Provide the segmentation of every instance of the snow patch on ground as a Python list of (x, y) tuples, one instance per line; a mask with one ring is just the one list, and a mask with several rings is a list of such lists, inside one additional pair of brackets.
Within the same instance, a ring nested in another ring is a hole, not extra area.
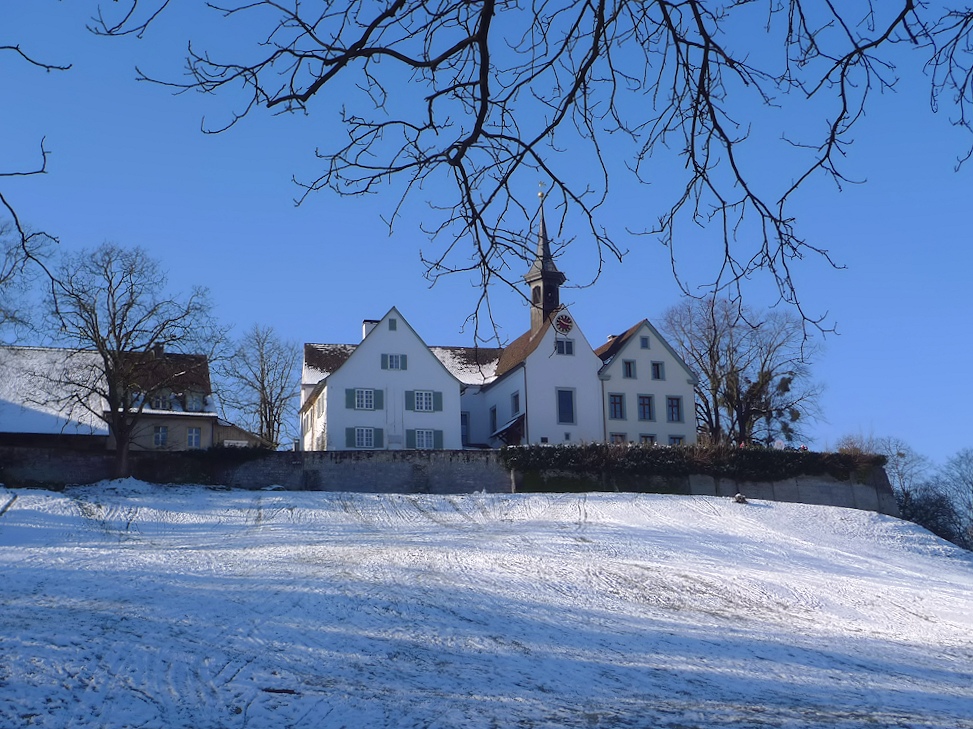
[(912, 524), (869, 512), (794, 504), (656, 495), (503, 495), (427, 496), (212, 490), (123, 480), (53, 492), (0, 489), (0, 726), (79, 727), (682, 727), (902, 727), (973, 729), (973, 558)]

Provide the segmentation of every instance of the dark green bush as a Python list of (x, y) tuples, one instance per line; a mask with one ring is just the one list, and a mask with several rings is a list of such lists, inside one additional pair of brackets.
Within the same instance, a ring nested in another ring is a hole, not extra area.
[(742, 481), (776, 481), (801, 475), (812, 476), (828, 475), (841, 480), (863, 480), (871, 469), (885, 464), (884, 456), (843, 453), (824, 453), (794, 450), (778, 450), (754, 447), (740, 449), (727, 446), (670, 446), (595, 444), (557, 445), (512, 446), (501, 449), (501, 458), (507, 468), (523, 473), (539, 471), (563, 471), (588, 476), (611, 476), (629, 474), (673, 476), (705, 475)]

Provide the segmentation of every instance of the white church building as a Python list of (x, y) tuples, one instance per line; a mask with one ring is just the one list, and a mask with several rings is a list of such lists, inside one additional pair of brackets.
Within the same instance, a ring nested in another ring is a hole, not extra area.
[(518, 444), (611, 442), (673, 445), (696, 443), (693, 373), (648, 320), (643, 320), (594, 349), (560, 299), (560, 288), (566, 280), (553, 261), (541, 207), (536, 257), (524, 278), (530, 289), (530, 329), (504, 348), (428, 347), (395, 307), (378, 320), (365, 320), (359, 344), (305, 344), (301, 394), (301, 445), (306, 450), (454, 449)]

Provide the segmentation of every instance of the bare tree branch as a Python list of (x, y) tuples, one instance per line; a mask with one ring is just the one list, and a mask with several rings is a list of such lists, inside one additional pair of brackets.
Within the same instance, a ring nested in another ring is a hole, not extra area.
[[(285, 3), (272, 0), (252, 1), (214, 8), (228, 18), (239, 16), (266, 22), (265, 42), (234, 60), (222, 60), (189, 47), (187, 80), (141, 78), (179, 89), (226, 95), (236, 107), (214, 131), (229, 129), (260, 106), (278, 114), (336, 108), (347, 135), (318, 149), (322, 174), (300, 183), (306, 195), (327, 188), (344, 195), (363, 195), (392, 184), (400, 196), (388, 221), (391, 226), (408, 197), (426, 196), (435, 216), (424, 229), (441, 242), (435, 253), (423, 255), (431, 282), (447, 273), (474, 273), (482, 290), (481, 309), (493, 283), (512, 284), (529, 258), (528, 211), (518, 200), (519, 190), (532, 189), (538, 177), (550, 182), (563, 225), (577, 229), (576, 244), (593, 245), (597, 253), (596, 278), (606, 259), (620, 259), (625, 249), (598, 212), (625, 166), (637, 181), (666, 187), (656, 224), (637, 231), (655, 237), (668, 248), (671, 266), (686, 294), (740, 297), (747, 282), (761, 273), (773, 280), (780, 301), (795, 307), (804, 321), (820, 325), (823, 317), (804, 311), (793, 274), (794, 265), (809, 255), (837, 265), (827, 248), (803, 239), (792, 211), (796, 194), (811, 178), (825, 177), (840, 187), (849, 181), (840, 168), (873, 92), (894, 88), (897, 45), (920, 50), (932, 70), (933, 106), (950, 93), (959, 115), (953, 122), (968, 127), (967, 108), (973, 96), (970, 44), (973, 11), (935, 7), (913, 0), (878, 4), (870, 0), (781, 0), (721, 2), (710, 0), (411, 0)], [(817, 124), (782, 136), (793, 157), (772, 181), (761, 175), (766, 144), (781, 142), (779, 130), (770, 138), (754, 124), (779, 107), (799, 101)], [(724, 246), (702, 291), (683, 278), (677, 258), (695, 243), (685, 224), (718, 229)], [(168, 3), (130, 0), (120, 18), (109, 22), (99, 15), (98, 32), (109, 36), (144, 31)], [(669, 155), (682, 160), (682, 174), (660, 178), (656, 159)]]

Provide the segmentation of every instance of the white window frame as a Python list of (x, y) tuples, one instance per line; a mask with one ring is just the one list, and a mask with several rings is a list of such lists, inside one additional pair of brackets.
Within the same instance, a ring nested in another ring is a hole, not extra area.
[(559, 355), (574, 356), (574, 339), (555, 338), (555, 353)]
[(368, 427), (355, 427), (355, 448), (374, 448), (374, 428)]
[(433, 450), (435, 447), (435, 431), (432, 429), (415, 429), (415, 447), (419, 450)]
[(201, 427), (195, 427), (191, 426), (187, 428), (187, 448), (192, 449), (197, 449), (201, 447)]
[(374, 389), (368, 388), (355, 388), (355, 410), (374, 410)]
[(401, 370), (401, 354), (388, 354), (388, 370)]
[(433, 391), (417, 390), (414, 393), (414, 411), (419, 412), (434, 412), (434, 396)]
[(163, 425), (159, 425), (153, 427), (153, 443), (155, 448), (166, 448), (168, 445), (168, 426)]

